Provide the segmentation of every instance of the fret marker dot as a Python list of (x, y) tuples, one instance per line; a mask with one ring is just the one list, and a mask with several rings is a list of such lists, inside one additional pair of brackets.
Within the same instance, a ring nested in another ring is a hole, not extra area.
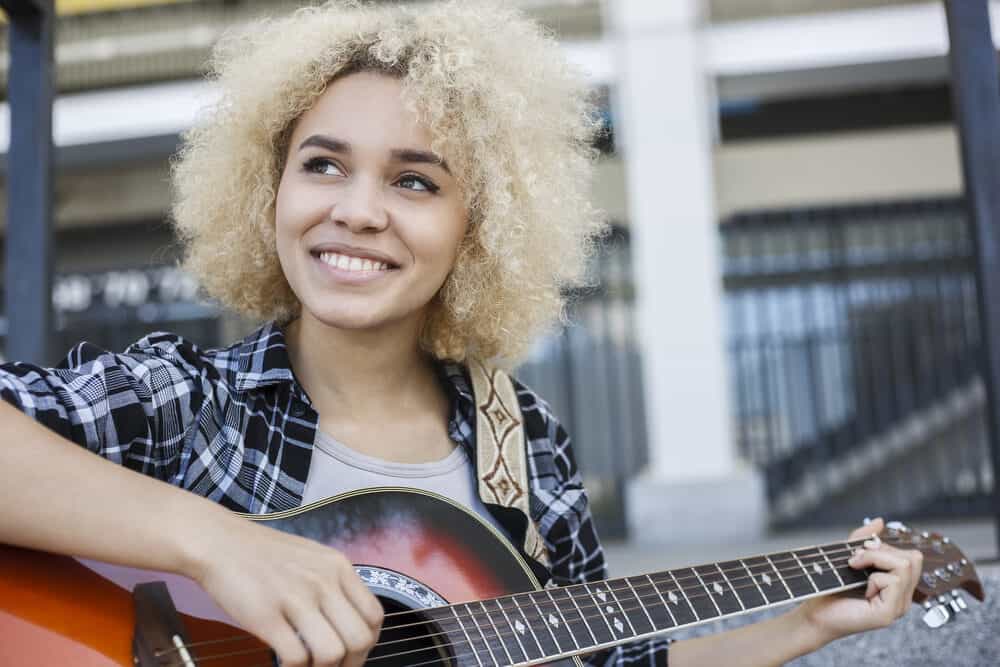
[(677, 597), (673, 591), (668, 592), (668, 598), (670, 602), (676, 605), (679, 601), (678, 597)]
[(619, 619), (615, 619), (614, 621), (614, 625), (620, 634), (624, 631), (624, 627), (620, 620)]
[(716, 581), (713, 585), (713, 589), (715, 593), (721, 596), (722, 595), (724, 591), (721, 585), (717, 582)]
[(769, 586), (772, 584), (772, 581), (768, 574), (763, 574), (761, 578), (763, 582), (764, 583)]
[(606, 612), (609, 613), (614, 613), (614, 609), (612, 606), (608, 605), (606, 608)]
[(518, 632), (523, 635), (525, 634), (525, 630), (526, 630), (525, 626), (522, 624), (520, 620), (516, 620), (514, 626), (517, 631)]
[(550, 614), (548, 618), (548, 622), (554, 627), (558, 627), (559, 623), (558, 619), (552, 614)]
[(822, 574), (822, 569), (819, 564), (815, 563), (814, 562), (813, 567), (814, 572), (818, 575)]
[(606, 602), (607, 598), (605, 592), (602, 590), (598, 589), (596, 592), (597, 597), (602, 601), (600, 602)]

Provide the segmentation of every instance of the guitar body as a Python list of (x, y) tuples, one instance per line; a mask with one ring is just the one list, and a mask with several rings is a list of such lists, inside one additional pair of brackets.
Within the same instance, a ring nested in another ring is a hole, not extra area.
[[(467, 509), (443, 497), (410, 489), (365, 489), (285, 512), (246, 518), (324, 543), (345, 553), (387, 610), (387, 624), (368, 662), (379, 667), (426, 665), (478, 665), (481, 661), (461, 647), (485, 648), (484, 638), (451, 617), (448, 605), (483, 600), (540, 588), (528, 565), (496, 530)], [(193, 664), (231, 667), (270, 664), (269, 651), (254, 638), (230, 639), (245, 634), (193, 581), (174, 575), (112, 566), (0, 545), (0, 665), (73, 665), (77, 667), (104, 667), (133, 665), (133, 641), (137, 624), (133, 586), (146, 582), (164, 581), (176, 609)], [(168, 651), (164, 665), (184, 665), (177, 650), (162, 639), (155, 649)], [(564, 664), (581, 664), (574, 657)], [(497, 656), (497, 665), (510, 661)]]

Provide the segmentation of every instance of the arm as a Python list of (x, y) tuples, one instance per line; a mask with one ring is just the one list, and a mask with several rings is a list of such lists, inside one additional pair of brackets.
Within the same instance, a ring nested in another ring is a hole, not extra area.
[[(10, 365), (0, 368), (0, 454), (0, 486), (16, 501), (0, 505), (0, 542), (131, 566), (179, 573), (197, 581), (241, 626), (275, 648), (284, 665), (360, 665), (376, 638), (383, 611), (344, 556), (323, 545), (246, 521), (208, 500), (127, 468), (131, 464), (159, 477), (164, 467), (145, 463), (178, 459), (176, 452), (166, 457), (156, 451), (161, 421), (135, 373), (127, 380), (105, 382), (94, 368), (83, 374), (43, 369), (15, 369)], [(54, 385), (76, 379), (90, 390), (76, 393), (63, 384), (47, 392), (39, 377)], [(80, 438), (78, 443), (106, 456), (102, 459), (66, 440), (60, 433)], [(138, 393), (127, 397), (123, 388), (134, 381)], [(173, 399), (186, 396), (184, 388), (174, 390)], [(92, 389), (103, 384), (110, 388), (103, 392)], [(110, 404), (119, 412), (112, 419)], [(148, 370), (148, 359), (139, 365)], [(121, 418), (122, 407), (130, 418)]]
[[(922, 556), (918, 551), (897, 549), (872, 540), (865, 543), (866, 548), (848, 562), (855, 570), (872, 568), (879, 570), (871, 575), (863, 598), (846, 595), (836, 595), (813, 598), (781, 616), (718, 634), (675, 642), (671, 647), (670, 662), (672, 666), (725, 664), (740, 667), (780, 665), (792, 659), (818, 649), (836, 639), (859, 632), (886, 627), (906, 613), (911, 602), (921, 570)], [(851, 540), (877, 535), (883, 528), (882, 520), (878, 519), (867, 526), (852, 532)]]

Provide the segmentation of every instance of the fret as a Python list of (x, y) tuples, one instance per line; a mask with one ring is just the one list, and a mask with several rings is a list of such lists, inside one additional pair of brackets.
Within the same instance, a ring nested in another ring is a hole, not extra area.
[(773, 567), (769, 559), (765, 556), (760, 556), (743, 560), (759, 586), (768, 604), (773, 604), (792, 598), (791, 593), (783, 583), (781, 576)]
[(746, 608), (736, 588), (732, 584), (724, 569), (722, 568), (720, 564), (716, 563), (715, 567), (720, 573), (739, 604), (741, 611), (746, 610)]
[(738, 562), (747, 574), (747, 581), (752, 582), (760, 596), (758, 601), (754, 595), (754, 589), (745, 586), (743, 590), (743, 598), (748, 601), (750, 609), (764, 606), (768, 604), (767, 598), (757, 579), (743, 560), (741, 558)]
[(831, 571), (835, 574), (841, 586), (845, 586), (845, 583), (839, 572), (838, 568), (834, 565), (832, 561), (829, 557), (824, 547), (819, 547), (819, 551), (829, 566)]
[[(687, 595), (685, 590), (681, 587), (673, 571), (667, 571), (667, 574), (670, 576), (676, 591), (676, 595), (673, 591), (669, 591), (667, 597), (671, 602), (675, 602), (674, 598), (679, 597), (684, 600), (690, 613), (690, 620), (683, 620), (682, 624), (692, 623), (701, 620)], [(683, 606), (677, 604), (674, 611), (678, 618), (687, 617)]]
[(515, 662), (507, 647), (507, 643), (504, 637), (495, 623), (491, 615), (484, 602), (480, 601), (479, 604), (494, 633), (499, 644), (507, 658), (509, 664), (513, 664)]
[[(633, 625), (629, 616), (622, 605), (613, 586), (610, 586), (611, 582), (606, 581), (605, 584), (607, 589), (611, 594), (618, 608), (619, 615), (623, 616), (631, 631), (634, 637), (638, 635)], [(612, 624), (620, 633), (625, 631), (618, 625), (621, 623), (620, 619), (612, 617)]]
[(452, 612), (472, 650), (472, 652), (477, 664), (481, 667), (483, 664), (480, 658), (480, 650), (466, 629), (454, 606), (450, 607)]
[(718, 616), (722, 616), (723, 613), (712, 592), (706, 584), (700, 573), (697, 570), (697, 568), (691, 568), (698, 580), (706, 595), (716, 610)]
[(543, 596), (543, 599), (539, 600), (536, 593), (528, 593), (527, 596), (538, 612), (542, 623), (552, 637), (559, 653), (570, 651), (577, 647), (571, 633), (555, 606), (549, 598)]
[[(574, 593), (580, 589), (575, 585), (572, 589), (562, 588), (558, 587), (548, 589), (549, 595), (562, 609), (567, 622), (573, 632), (574, 637), (584, 635), (580, 630), (581, 626), (593, 641), (592, 646), (596, 646), (601, 643), (587, 621), (587, 617), (576, 600)], [(570, 601), (571, 606), (566, 604), (566, 600)], [(584, 599), (584, 607), (588, 604)]]
[(792, 591), (781, 572), (781, 571), (776, 568), (774, 563), (770, 556), (764, 556), (770, 566), (771, 569), (781, 582), (785, 589), (788, 593), (789, 598), (794, 598), (795, 596)]
[[(534, 657), (539, 658), (543, 656), (539, 647), (538, 656), (533, 656), (525, 647), (520, 637), (527, 631), (523, 623), (516, 624), (511, 621), (510, 617), (498, 598), (493, 601), (501, 612), (518, 646), (509, 645), (509, 650), (515, 651), (516, 663), (529, 661)], [(515, 650), (519, 648), (520, 654)], [(521, 659), (522, 655), (524, 659)]]
[(681, 590), (687, 600), (694, 610), (698, 620), (717, 618), (721, 613), (711, 594), (702, 581), (700, 576), (691, 568), (684, 568), (671, 571), (678, 583), (685, 582)]
[[(846, 584), (851, 584), (863, 582), (867, 582), (868, 576), (864, 570), (859, 570), (852, 568), (845, 562), (844, 566), (839, 570)], [(852, 553), (855, 547), (846, 542), (844, 547), (848, 550), (848, 554)]]
[(545, 656), (557, 655), (562, 652), (559, 648), (550, 634), (546, 631), (541, 629), (544, 624), (538, 611), (534, 607), (533, 603), (521, 605), (521, 601), (532, 602), (524, 594), (511, 596), (511, 598), (517, 607), (521, 617), (523, 618), (529, 630)]
[[(818, 588), (812, 580), (809, 573), (794, 552), (785, 552), (785, 558), (780, 558), (780, 560), (786, 563), (786, 568), (790, 571), (786, 577), (786, 583), (797, 597), (807, 596), (813, 593), (818, 592)], [(801, 574), (795, 572), (796, 567), (801, 570)]]
[[(601, 585), (596, 585), (597, 593), (588, 585), (584, 585), (592, 600), (593, 605), (592, 609), (596, 610), (605, 624), (607, 633), (607, 639), (602, 639), (601, 644), (621, 638), (612, 627), (607, 615), (606, 609), (610, 609), (613, 613), (613, 608), (607, 605), (607, 595)], [(605, 628), (601, 627), (599, 623), (595, 625), (599, 626), (594, 630), (599, 637), (604, 634)]]
[(464, 606), (466, 612), (472, 620), (472, 624), (482, 639), (488, 653), (493, 663), (496, 664), (498, 661), (497, 655), (494, 653), (493, 648), (487, 635), (475, 614), (474, 610), (467, 603)]
[(572, 594), (566, 589), (558, 587), (544, 589), (549, 598), (559, 611), (571, 634), (574, 642), (579, 649), (585, 646), (594, 646), (599, 643), (590, 628)]
[(824, 556), (818, 548), (809, 548), (795, 551), (797, 557), (810, 574), (810, 578), (819, 591), (825, 591), (835, 589), (843, 585), (839, 576), (829, 564), (829, 560)]
[(639, 607), (648, 621), (649, 625), (648, 630), (642, 621), (642, 617), (635, 613), (635, 622), (640, 624), (638, 634), (645, 634), (659, 629), (653, 620), (647, 608), (647, 605), (642, 596), (641, 597), (627, 576), (621, 580), (624, 581), (632, 595), (634, 596)]
[(706, 587), (721, 615), (730, 615), (743, 610), (743, 606), (736, 593), (729, 585), (727, 581), (716, 564), (696, 566), (694, 569)]
[[(663, 596), (655, 582), (650, 575), (645, 575), (650, 584), (662, 603), (663, 609), (669, 617), (669, 624), (665, 621), (656, 626), (660, 628), (675, 627), (678, 625), (677, 621), (672, 612), (669, 604)], [(660, 611), (654, 607), (654, 613)]]

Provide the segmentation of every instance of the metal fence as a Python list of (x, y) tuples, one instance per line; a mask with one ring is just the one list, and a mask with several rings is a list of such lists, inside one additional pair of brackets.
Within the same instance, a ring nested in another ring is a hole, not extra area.
[(779, 525), (799, 520), (838, 519), (846, 501), (862, 488), (866, 505), (881, 507), (895, 515), (987, 511), (992, 484), (982, 411), (981, 353), (972, 246), (965, 209), (959, 198), (856, 206), (778, 211), (734, 216), (723, 224), (724, 269), (736, 431), (741, 452), (765, 471), (773, 519)]
[(592, 266), (594, 287), (569, 293), (568, 326), (559, 334), (543, 338), (535, 347), (528, 360), (517, 369), (516, 376), (545, 397), (574, 440), (574, 449), (586, 483), (596, 521), (603, 536), (623, 537), (626, 530), (624, 492), (625, 481), (634, 476), (647, 462), (647, 440), (640, 356), (634, 322), (634, 296), (627, 230), (616, 227), (602, 247)]

